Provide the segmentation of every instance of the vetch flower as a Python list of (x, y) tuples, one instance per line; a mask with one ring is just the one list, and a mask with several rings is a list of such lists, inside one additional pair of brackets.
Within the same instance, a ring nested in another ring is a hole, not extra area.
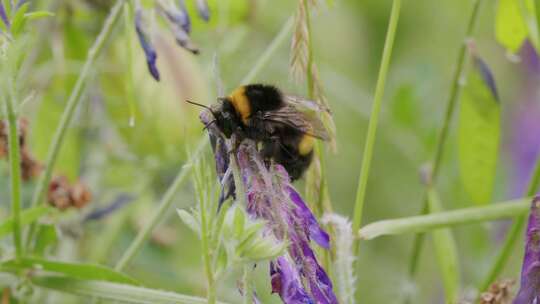
[(520, 290), (513, 302), (515, 304), (536, 304), (540, 303), (540, 196), (536, 196), (532, 203), (527, 226), (526, 237), (525, 251), (521, 274)]
[(196, 0), (197, 7), (198, 11), (200, 17), (206, 21), (209, 21), (210, 17), (210, 15), (208, 5), (206, 0)]
[[(267, 165), (258, 151), (254, 142), (246, 139), (233, 150), (237, 156), (239, 169), (245, 193), (236, 193), (237, 196), (244, 195), (246, 204), (246, 210), (253, 218), (265, 220), (268, 233), (272, 233), (277, 240), (288, 244), (286, 253), (271, 262), (270, 271), (273, 292), (278, 293), (284, 304), (307, 304), (311, 303), (330, 304), (338, 303), (330, 280), (325, 271), (318, 262), (311, 245), (311, 239), (324, 248), (329, 248), (330, 244), (329, 236), (321, 227), (311, 211), (293, 186), (285, 169), (280, 164), (273, 164)], [(211, 123), (213, 117), (208, 111), (204, 111), (200, 117), (203, 122), (207, 127), (216, 159), (217, 172), (222, 181), (222, 185), (226, 185), (226, 176), (231, 169), (228, 165), (231, 148), (225, 146), (225, 141), (217, 127)]]
[(6, 13), (4, 5), (0, 1), (0, 17), (7, 28), (9, 29), (11, 25)]
[(277, 239), (289, 242), (287, 253), (271, 264), (271, 271), (273, 291), (279, 294), (284, 303), (316, 303), (327, 304), (338, 303), (333, 291), (331, 282), (325, 271), (318, 262), (311, 245), (311, 239), (324, 248), (329, 248), (329, 236), (319, 225), (312, 213), (292, 185), (285, 169), (280, 164), (272, 164), (267, 168), (255, 146), (255, 143), (249, 140), (245, 140), (238, 148), (237, 156), (241, 174), (244, 184), (248, 212), (257, 218), (261, 218), (266, 220), (268, 228)]
[[(171, 0), (155, 0), (153, 9), (163, 18), (174, 36), (175, 40), (178, 45), (194, 54), (199, 54), (199, 49), (193, 43), (190, 38), (191, 28), (191, 19), (183, 0), (178, 0), (176, 3)], [(156, 65), (157, 57), (157, 53), (151, 42), (151, 36), (147, 33), (148, 27), (144, 21), (144, 16), (145, 10), (139, 5), (137, 5), (135, 16), (135, 27), (140, 44), (145, 54), (149, 72), (156, 81), (160, 81), (160, 75)], [(209, 18), (209, 10), (206, 1), (197, 1), (197, 6), (199, 14), (207, 22)]]
[(160, 75), (156, 65), (157, 55), (155, 49), (151, 43), (149, 37), (145, 31), (146, 30), (146, 26), (143, 19), (143, 10), (139, 7), (137, 7), (135, 15), (135, 26), (137, 35), (141, 46), (145, 54), (146, 59), (149, 71), (152, 76), (156, 81), (160, 81)]

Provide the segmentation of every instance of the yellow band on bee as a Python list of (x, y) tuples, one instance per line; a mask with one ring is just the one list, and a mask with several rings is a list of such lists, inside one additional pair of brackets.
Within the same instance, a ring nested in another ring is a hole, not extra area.
[(238, 114), (239, 114), (241, 118), (243, 123), (247, 125), (249, 118), (251, 114), (251, 106), (249, 101), (245, 93), (245, 87), (241, 86), (233, 91), (229, 97), (233, 106)]
[(310, 153), (313, 149), (315, 142), (315, 138), (312, 136), (305, 134), (304, 134), (301, 139), (298, 146), (298, 151), (300, 155), (306, 155)]

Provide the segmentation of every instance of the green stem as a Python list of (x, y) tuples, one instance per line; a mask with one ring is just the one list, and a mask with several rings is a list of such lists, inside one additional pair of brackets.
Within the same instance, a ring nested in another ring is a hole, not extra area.
[[(493, 264), (484, 280), (479, 287), (479, 291), (481, 292), (487, 289), (498, 277), (504, 268), (515, 246), (516, 242), (524, 228), (528, 214), (523, 214), (515, 220), (510, 228), (503, 245)], [(535, 167), (528, 186), (527, 195), (529, 197), (533, 196), (538, 188), (540, 183), (540, 157), (538, 157), (536, 161)]]
[[(456, 104), (462, 90), (461, 79), (465, 67), (467, 50), (466, 42), (472, 35), (476, 27), (481, 5), (484, 0), (476, 0), (474, 4), (470, 19), (469, 19), (464, 40), (461, 45), (459, 52), (455, 71), (453, 76), (451, 90), (447, 102), (445, 116), (438, 136), (438, 140), (433, 160), (432, 182), (434, 185), (439, 174), (444, 150), (448, 138), (449, 130)], [(421, 233), (415, 236), (412, 255), (409, 265), (409, 274), (412, 279), (416, 272), (424, 237)], [(426, 195), (424, 195), (422, 213), (423, 214), (427, 212), (427, 200)]]
[(249, 263), (245, 263), (243, 267), (243, 304), (251, 304), (253, 303), (252, 298), (252, 290), (251, 285), (252, 287), (251, 276), (251, 267)]
[(6, 111), (8, 124), (8, 145), (9, 149), (8, 153), (10, 166), (11, 194), (11, 199), (13, 223), (13, 238), (15, 249), (16, 260), (19, 261), (23, 254), (23, 250), (21, 234), (21, 173), (20, 146), (17, 117), (14, 108), (15, 97), (13, 80), (9, 82), (10, 88), (10, 95), (4, 97)]
[[(57, 160), (58, 155), (65, 138), (66, 133), (74, 115), (75, 111), (80, 103), (82, 93), (85, 87), (87, 79), (95, 66), (95, 62), (106, 42), (111, 35), (115, 23), (121, 14), (123, 4), (125, 0), (118, 0), (110, 12), (100, 32), (91, 48), (89, 49), (86, 61), (72, 90), (65, 109), (61, 117), (60, 122), (56, 129), (52, 142), (49, 149), (44, 172), (42, 174), (35, 189), (31, 204), (31, 206), (35, 206), (42, 201), (51, 178), (53, 169)], [(35, 229), (35, 225), (30, 227), (28, 235), (27, 244), (31, 243)]]
[(314, 88), (313, 67), (314, 61), (312, 41), (311, 26), (311, 18), (309, 5), (307, 0), (303, 0), (302, 6), (303, 4), (306, 17), (305, 15), (305, 20), (307, 31), (307, 36), (308, 56), (306, 66), (306, 78), (308, 93), (308, 97), (313, 100), (314, 96)]
[(115, 266), (115, 270), (119, 271), (123, 270), (140, 249), (153, 230), (163, 217), (163, 216), (169, 208), (173, 201), (176, 193), (185, 180), (189, 173), (194, 162), (207, 144), (206, 138), (202, 138), (199, 142), (193, 155), (188, 163), (184, 164), (172, 184), (167, 190), (161, 200), (158, 207), (150, 219), (140, 231)]
[(216, 294), (214, 273), (212, 267), (212, 260), (209, 245), (209, 237), (210, 239), (209, 230), (212, 227), (208, 227), (207, 213), (208, 209), (205, 205), (207, 196), (201, 194), (198, 200), (199, 204), (201, 227), (201, 249), (203, 253), (203, 261), (207, 279), (207, 300), (209, 304), (216, 304)]
[[(205, 149), (208, 144), (208, 138), (204, 137), (199, 140), (194, 154), (188, 162), (188, 164), (184, 165), (178, 174), (173, 183), (168, 189), (161, 201), (157, 211), (143, 228), (132, 242), (121, 258), (117, 263), (115, 267), (116, 270), (122, 270), (136, 254), (140, 249), (154, 228), (162, 218), (162, 216), (169, 208), (172, 203), (174, 194), (176, 193), (187, 177), (193, 160), (197, 158), (201, 151)], [(274, 40), (270, 44), (254, 65), (252, 69), (243, 79), (241, 83), (249, 83), (259, 74), (262, 69), (269, 61), (272, 56), (287, 37), (292, 27), (292, 19), (289, 19), (284, 25)]]
[[(369, 173), (372, 157), (381, 105), (392, 52), (393, 44), (400, 12), (401, 0), (394, 0), (393, 3), (388, 26), (381, 63), (376, 86), (371, 116), (369, 121), (360, 174), (356, 196), (353, 222), (352, 227), (353, 231), (357, 231), (361, 225), (362, 216)], [(356, 253), (358, 252), (358, 240), (353, 246)]]
[(369, 224), (363, 227), (357, 232), (360, 239), (370, 240), (385, 235), (395, 235), (409, 233), (422, 233), (438, 229), (452, 226), (490, 221), (519, 216), (525, 214), (530, 208), (531, 198), (524, 198), (515, 200), (503, 202), (481, 207), (472, 207), (449, 211), (440, 212), (396, 219), (384, 220)]

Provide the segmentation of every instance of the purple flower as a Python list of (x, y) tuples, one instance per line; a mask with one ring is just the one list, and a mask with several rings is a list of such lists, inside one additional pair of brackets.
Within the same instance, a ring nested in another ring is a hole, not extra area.
[(277, 260), (270, 263), (270, 272), (272, 288), (272, 293), (278, 293), (282, 299), (284, 303), (297, 304), (311, 304), (313, 302), (308, 295), (302, 284), (299, 272), (284, 256), (277, 258)]
[(284, 303), (310, 303), (331, 304), (338, 303), (333, 291), (331, 282), (325, 271), (318, 262), (310, 243), (311, 238), (324, 248), (329, 248), (329, 235), (323, 231), (310, 210), (292, 185), (285, 169), (280, 164), (274, 164), (267, 168), (252, 141), (245, 140), (238, 148), (238, 162), (246, 191), (247, 211), (257, 218), (264, 218), (267, 222), (268, 228), (278, 240), (283, 240), (289, 243), (287, 254), (271, 264), (271, 271), (273, 291), (278, 293)]
[(10, 22), (8, 18), (6, 13), (5, 8), (2, 2), (0, 2), (0, 17), (7, 28), (10, 28)]
[(520, 91), (522, 96), (519, 99), (515, 106), (511, 107), (513, 111), (511, 119), (511, 132), (508, 136), (508, 147), (513, 163), (511, 196), (515, 197), (521, 197), (527, 190), (527, 184), (530, 179), (536, 160), (540, 152), (540, 138), (538, 135), (540, 131), (540, 121), (538, 118), (540, 114), (540, 106), (538, 103), (538, 92), (537, 85), (540, 78), (540, 61), (536, 52), (530, 43), (526, 43), (523, 48), (522, 56), (523, 62), (522, 67), (525, 73), (523, 85)]
[(200, 17), (206, 21), (209, 21), (210, 15), (208, 5), (206, 0), (196, 0), (197, 7)]
[(135, 16), (135, 26), (138, 38), (141, 46), (145, 54), (148, 68), (150, 73), (155, 80), (158, 81), (160, 80), (160, 75), (156, 65), (157, 55), (156, 51), (151, 43), (149, 38), (145, 31), (146, 27), (144, 23), (143, 16), (143, 12), (141, 8), (137, 8)]
[[(194, 54), (198, 54), (199, 50), (191, 40), (189, 35), (191, 31), (191, 21), (190, 16), (187, 11), (183, 0), (178, 0), (178, 6), (171, 2), (159, 1), (155, 1), (155, 6), (154, 8), (165, 21), (174, 36), (175, 40), (178, 45)], [(137, 6), (135, 18), (135, 27), (140, 44), (145, 54), (149, 72), (156, 81), (160, 81), (160, 75), (156, 66), (157, 54), (150, 41), (151, 40), (148, 36), (145, 31), (147, 27), (144, 23), (143, 10)], [(209, 15), (206, 1), (197, 1), (198, 12), (204, 20), (208, 21)]]
[(526, 235), (525, 253), (524, 258), (521, 275), (521, 284), (519, 292), (513, 302), (515, 304), (536, 304), (540, 303), (540, 196), (536, 196), (531, 205)]

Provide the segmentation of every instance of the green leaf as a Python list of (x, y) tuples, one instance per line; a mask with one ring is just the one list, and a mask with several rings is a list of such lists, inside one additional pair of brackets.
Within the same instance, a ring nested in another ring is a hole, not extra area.
[(46, 17), (50, 17), (54, 16), (54, 13), (47, 11), (36, 11), (32, 12), (24, 14), (24, 17), (29, 20), (32, 20), (41, 18)]
[(177, 213), (180, 218), (184, 224), (190, 228), (193, 231), (200, 237), (201, 233), (200, 224), (198, 220), (190, 213), (185, 210), (181, 209), (177, 209)]
[[(445, 290), (446, 303), (458, 303), (459, 292), (460, 288), (460, 277), (458, 256), (456, 243), (451, 230), (448, 228), (433, 230), (432, 235), (436, 258), (442, 275), (444, 288)], [(437, 212), (441, 212), (443, 209), (437, 193), (432, 187), (428, 191), (428, 204), (430, 213)]]
[(498, 155), (500, 131), (500, 106), (493, 76), (485, 63), (478, 57), (473, 57), (473, 65), (461, 98), (461, 104), (458, 135), (459, 147), (459, 165), (463, 183), (473, 202), (477, 204), (485, 204), (489, 202), (492, 194), (495, 177)]
[(525, 214), (529, 210), (531, 198), (524, 198), (520, 199), (498, 203), (488, 206), (464, 208), (456, 210), (441, 212), (425, 215), (408, 217), (397, 219), (383, 220), (366, 225), (359, 230), (358, 235), (361, 239), (369, 240), (386, 235), (395, 235), (409, 233), (422, 233), (441, 228), (449, 227), (466, 224), (490, 221), (510, 218)]
[[(208, 303), (206, 299), (198, 297), (185, 295), (177, 293), (123, 284), (99, 281), (91, 281), (75, 279), (63, 276), (32, 276), (31, 281), (34, 285), (63, 292), (79, 295), (85, 297), (94, 297), (131, 303), (150, 304), (172, 303), (185, 304), (203, 304)], [(220, 304), (226, 304), (223, 302), (217, 302)]]
[(20, 261), (11, 260), (0, 264), (0, 268), (1, 268), (13, 271), (18, 271), (30, 269), (52, 272), (69, 276), (71, 278), (89, 280), (95, 280), (138, 285), (137, 281), (126, 275), (101, 265), (62, 262), (36, 258), (24, 258)]
[(17, 36), (23, 27), (26, 21), (25, 14), (29, 6), (29, 3), (25, 3), (17, 10), (12, 20), (11, 27), (11, 31), (13, 35)]
[[(55, 210), (54, 208), (47, 206), (40, 206), (24, 210), (21, 214), (21, 226), (27, 225), (37, 220), (43, 216)], [(9, 217), (3, 221), (0, 225), (0, 239), (7, 235), (11, 233), (13, 228), (13, 218)]]
[(57, 232), (55, 225), (47, 224), (42, 224), (38, 226), (38, 232), (36, 237), (36, 241), (35, 248), (33, 251), (36, 255), (41, 256), (44, 254), (46, 249), (50, 246), (57, 243), (58, 239)]
[(518, 1), (522, 0), (499, 0), (495, 20), (495, 35), (498, 42), (500, 43), (511, 52), (514, 53), (518, 51), (526, 38), (528, 33), (527, 26), (523, 18)]

